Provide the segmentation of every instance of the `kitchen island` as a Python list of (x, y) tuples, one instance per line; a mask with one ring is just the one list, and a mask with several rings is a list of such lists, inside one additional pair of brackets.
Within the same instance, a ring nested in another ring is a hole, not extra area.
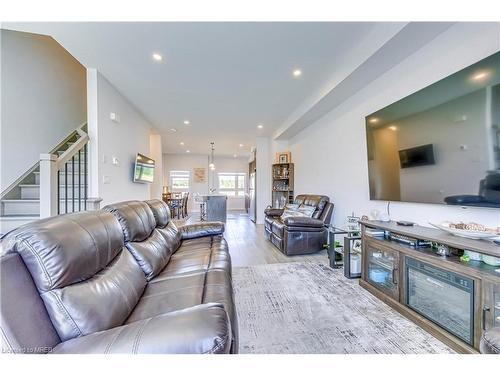
[(220, 221), (225, 222), (227, 217), (227, 195), (211, 194), (205, 195), (199, 195), (200, 202), (201, 216), (202, 220), (213, 221)]

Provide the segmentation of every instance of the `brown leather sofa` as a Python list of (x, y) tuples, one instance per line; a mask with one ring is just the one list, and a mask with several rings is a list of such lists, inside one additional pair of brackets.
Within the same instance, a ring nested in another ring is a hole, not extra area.
[(281, 219), (284, 209), (269, 208), (265, 210), (265, 236), (269, 240), (281, 251), (287, 255), (310, 254), (323, 249), (323, 245), (327, 243), (327, 230), (324, 226), (330, 223), (333, 212), (334, 205), (330, 201), (329, 197), (322, 195), (297, 195), (294, 201), (295, 204), (310, 206), (314, 207), (315, 210), (311, 218), (307, 217), (289, 217), (284, 220)]
[(108, 206), (102, 210), (63, 215), (37, 221), (24, 226), (11, 233), (2, 241), (0, 322), (3, 352), (12, 353), (236, 353), (238, 349), (238, 333), (231, 278), (231, 263), (227, 245), (223, 237), (224, 224), (216, 222), (190, 225), (177, 228), (170, 219), (169, 209), (162, 201), (131, 201)]

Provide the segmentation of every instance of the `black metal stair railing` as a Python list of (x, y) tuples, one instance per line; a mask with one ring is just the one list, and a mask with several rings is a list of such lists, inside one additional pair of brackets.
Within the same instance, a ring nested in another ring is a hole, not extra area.
[[(82, 148), (65, 163), (63, 168), (58, 172), (57, 179), (58, 189), (57, 210), (58, 214), (83, 211), (87, 210), (88, 193), (87, 189), (88, 179), (87, 167), (88, 153), (88, 147), (86, 143)], [(63, 198), (61, 192), (65, 192)], [(64, 185), (60, 184), (63, 180)], [(71, 167), (71, 172), (69, 171), (69, 167)], [(70, 182), (71, 186), (69, 189), (69, 183)]]

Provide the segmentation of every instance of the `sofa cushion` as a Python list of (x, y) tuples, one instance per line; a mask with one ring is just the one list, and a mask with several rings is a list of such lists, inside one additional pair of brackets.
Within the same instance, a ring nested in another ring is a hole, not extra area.
[(102, 209), (112, 213), (116, 216), (122, 228), (125, 242), (132, 241), (142, 241), (149, 237), (151, 233), (156, 226), (156, 221), (152, 211), (147, 203), (136, 201), (127, 201), (106, 206)]
[(229, 353), (232, 348), (231, 325), (224, 307), (220, 304), (204, 304), (181, 310), (159, 315), (109, 330), (74, 339), (60, 344), (54, 349), (53, 353), (60, 354), (70, 353), (101, 354), (115, 353), (120, 354), (184, 354)]
[(223, 304), (235, 329), (237, 329), (236, 324), (236, 316), (234, 308), (233, 293), (230, 274), (223, 270), (213, 269), (215, 270), (204, 271), (193, 274), (173, 277), (151, 282), (147, 288), (135, 309), (127, 320), (127, 324), (140, 320), (146, 319), (157, 315), (207, 303), (219, 303)]
[(175, 226), (167, 227), (163, 234), (156, 229), (156, 219), (149, 205), (143, 202), (133, 201), (129, 201), (107, 206), (104, 208), (114, 214), (122, 227), (126, 242), (126, 247), (132, 254), (146, 275), (147, 280), (149, 280), (158, 274), (166, 265), (169, 261), (172, 254), (178, 246), (177, 241), (178, 237)]
[(179, 248), (181, 243), (181, 233), (175, 224), (171, 220), (166, 227), (161, 228), (159, 227), (155, 228), (162, 234), (166, 241), (168, 246), (171, 250), (173, 255)]
[(54, 326), (63, 341), (76, 337), (111, 328), (121, 325), (129, 315), (135, 307), (146, 285), (144, 275), (129, 251), (122, 251), (107, 267), (88, 280), (70, 285), (66, 287), (52, 290), (41, 295)]
[(119, 223), (110, 213), (102, 211), (90, 211), (73, 214), (62, 215), (28, 224), (13, 233), (17, 250), (30, 272), (41, 296), (53, 325), (62, 341), (114, 327), (123, 323), (137, 303), (146, 285), (146, 280), (142, 271), (129, 252), (123, 249), (123, 235)]
[(19, 253), (31, 274), (39, 291), (44, 292), (90, 278), (96, 273), (104, 268), (123, 248), (123, 237), (121, 228), (116, 220), (111, 214), (101, 211), (89, 211), (78, 213), (58, 216), (36, 221), (18, 229), (9, 236), (8, 241), (15, 242), (13, 250)]
[(160, 273), (165, 267), (169, 261), (172, 254), (173, 246), (168, 244), (164, 236), (156, 229), (154, 229), (150, 236), (146, 240), (139, 242), (127, 242), (126, 246), (142, 269), (148, 281)]
[(144, 203), (148, 204), (153, 213), (156, 223), (157, 228), (163, 228), (167, 226), (171, 220), (171, 213), (169, 208), (167, 204), (160, 200), (149, 200)]
[(156, 315), (186, 308), (200, 304), (202, 300), (205, 280), (205, 271), (192, 274), (155, 280), (149, 283), (136, 307), (126, 321), (127, 324), (138, 320), (149, 318)]

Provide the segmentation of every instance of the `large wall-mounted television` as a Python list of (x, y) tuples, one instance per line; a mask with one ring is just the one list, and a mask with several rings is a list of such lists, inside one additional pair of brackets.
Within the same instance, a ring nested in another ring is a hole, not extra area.
[(500, 208), (500, 51), (490, 56), (365, 117), (366, 127), (370, 199), (377, 200), (411, 202)]
[(134, 167), (134, 172), (133, 181), (140, 183), (151, 183), (154, 181), (155, 161), (147, 156), (138, 153), (135, 160)]

